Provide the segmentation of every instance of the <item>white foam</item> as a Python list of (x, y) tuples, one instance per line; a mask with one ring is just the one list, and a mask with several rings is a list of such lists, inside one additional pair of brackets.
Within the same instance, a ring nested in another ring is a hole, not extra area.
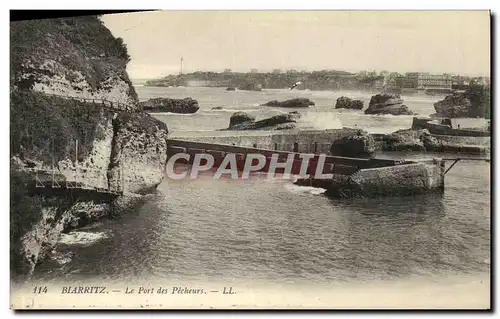
[(300, 186), (293, 184), (285, 184), (285, 189), (286, 189), (291, 192), (296, 193), (305, 193), (314, 195), (318, 195), (323, 194), (327, 190), (323, 188), (319, 188), (308, 186)]
[(64, 253), (60, 252), (54, 252), (50, 257), (51, 260), (62, 266), (70, 262), (72, 259), (74, 255), (74, 253), (72, 252), (68, 252)]
[(329, 129), (339, 129), (343, 127), (341, 121), (336, 117), (334, 113), (330, 112), (305, 112), (307, 113), (302, 113), (300, 118), (297, 123), (299, 128), (316, 129), (320, 130)]
[(82, 245), (87, 246), (92, 244), (98, 241), (109, 237), (108, 233), (102, 232), (91, 232), (73, 231), (66, 234), (61, 234), (59, 239), (59, 243), (70, 245)]

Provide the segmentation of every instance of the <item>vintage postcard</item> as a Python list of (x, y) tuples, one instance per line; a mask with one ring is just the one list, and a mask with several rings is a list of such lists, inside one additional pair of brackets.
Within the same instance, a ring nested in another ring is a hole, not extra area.
[(10, 227), (11, 309), (490, 309), (491, 235), (491, 164), (490, 11), (145, 11), (124, 13), (13, 19), (10, 23)]

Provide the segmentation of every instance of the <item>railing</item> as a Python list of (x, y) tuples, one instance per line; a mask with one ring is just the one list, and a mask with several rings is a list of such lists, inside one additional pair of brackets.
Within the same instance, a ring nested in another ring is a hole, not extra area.
[(71, 100), (91, 103), (96, 104), (100, 104), (104, 108), (109, 109), (115, 111), (119, 111), (134, 112), (138, 111), (137, 107), (131, 104), (121, 103), (117, 101), (110, 101), (105, 99), (93, 98), (89, 98), (67, 95), (63, 95), (50, 93), (46, 93), (42, 92), (44, 94), (48, 96), (52, 96)]
[(119, 179), (120, 183), (117, 190), (112, 190), (108, 187), (95, 186), (101, 184), (108, 186), (108, 182), (105, 176), (101, 174), (91, 175), (85, 173), (88, 171), (100, 172), (98, 169), (94, 169), (84, 168), (85, 172), (81, 173), (81, 170), (77, 169), (74, 173), (74, 178), (69, 180), (64, 175), (54, 168), (50, 170), (38, 168), (29, 168), (24, 170), (33, 173), (35, 188), (56, 188), (77, 189), (90, 190), (101, 193), (118, 194), (122, 194), (124, 189), (124, 182), (122, 169), (119, 172)]

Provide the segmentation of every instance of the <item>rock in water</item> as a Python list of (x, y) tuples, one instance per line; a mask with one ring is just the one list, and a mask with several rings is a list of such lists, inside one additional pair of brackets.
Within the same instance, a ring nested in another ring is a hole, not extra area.
[(372, 157), (375, 151), (375, 142), (372, 136), (363, 130), (359, 130), (356, 135), (347, 136), (337, 140), (333, 143), (330, 151), (331, 155), (339, 156), (352, 157)]
[(228, 130), (257, 130), (261, 129), (268, 130), (280, 130), (297, 128), (295, 124), (300, 115), (298, 112), (291, 112), (287, 114), (281, 114), (265, 119), (259, 121), (255, 121), (255, 117), (251, 116), (244, 112), (237, 112), (232, 115), (230, 119), (230, 124)]
[(144, 102), (140, 102), (139, 104), (142, 109), (147, 112), (167, 112), (174, 113), (187, 114), (196, 113), (199, 108), (198, 102), (189, 97), (184, 99), (160, 98), (154, 98)]
[(274, 100), (261, 105), (264, 106), (280, 107), (289, 108), (304, 108), (315, 105), (315, 103), (309, 99), (305, 98), (296, 98), (284, 101), (280, 101)]
[(424, 134), (429, 132), (425, 129), (420, 130), (403, 130), (397, 131), (393, 133), (382, 136), (382, 151), (418, 151), (425, 152), (425, 148), (420, 138)]
[(336, 109), (341, 108), (350, 109), (361, 110), (363, 107), (363, 101), (359, 100), (353, 100), (347, 97), (342, 96), (342, 97), (337, 98), (335, 107)]
[(228, 87), (227, 86), (226, 91), (236, 91), (236, 88), (234, 87)]
[(481, 117), (490, 118), (491, 109), (490, 95), (490, 91), (489, 87), (476, 86), (471, 88), (465, 92), (461, 93), (454, 93), (447, 96), (442, 100), (434, 103), (434, 107), (437, 113), (436, 115), (442, 117), (454, 118), (461, 117)]
[(231, 128), (235, 126), (236, 125), (244, 123), (254, 123), (255, 121), (255, 117), (244, 112), (235, 112), (230, 118), (229, 128)]
[(395, 94), (389, 94), (379, 94), (372, 96), (371, 101), (370, 99), (369, 107), (365, 110), (365, 114), (381, 114), (404, 115), (410, 115), (414, 114), (407, 106), (403, 105), (403, 101), (399, 95)]
[(223, 107), (221, 106), (217, 106), (219, 107), (214, 107), (210, 109), (212, 110), (223, 110)]

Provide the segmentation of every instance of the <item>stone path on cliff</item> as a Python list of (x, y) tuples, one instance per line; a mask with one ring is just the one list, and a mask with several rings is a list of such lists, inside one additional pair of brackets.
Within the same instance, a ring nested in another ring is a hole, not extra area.
[(75, 96), (57, 94), (49, 93), (44, 93), (45, 95), (58, 97), (76, 101), (86, 102), (94, 104), (97, 104), (106, 109), (119, 112), (135, 112), (136, 110), (133, 106), (115, 101), (110, 101), (105, 99), (91, 98), (87, 98)]

